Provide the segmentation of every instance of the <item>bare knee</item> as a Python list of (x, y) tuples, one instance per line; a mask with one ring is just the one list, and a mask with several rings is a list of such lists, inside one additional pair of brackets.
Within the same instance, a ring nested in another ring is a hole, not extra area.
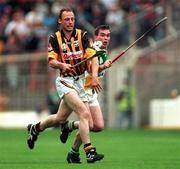
[(79, 118), (80, 122), (82, 122), (85, 123), (83, 122), (88, 123), (89, 127), (89, 130), (93, 129), (93, 121), (91, 120), (91, 116), (89, 111), (85, 106), (85, 109), (81, 110), (81, 112), (79, 114)]
[(99, 132), (103, 130), (104, 128), (104, 124), (102, 123), (98, 123), (100, 124), (94, 124), (92, 128), (91, 127), (91, 131), (95, 132)]
[(92, 123), (89, 123), (89, 127), (90, 131), (94, 131), (93, 130), (94, 127)]
[(88, 110), (83, 110), (85, 111), (81, 111), (79, 115), (80, 122), (82, 120), (87, 120), (88, 122), (89, 118), (89, 114)]
[(85, 105), (81, 105), (83, 106), (79, 107), (78, 112), (80, 120), (88, 120), (90, 116), (90, 112), (88, 110)]

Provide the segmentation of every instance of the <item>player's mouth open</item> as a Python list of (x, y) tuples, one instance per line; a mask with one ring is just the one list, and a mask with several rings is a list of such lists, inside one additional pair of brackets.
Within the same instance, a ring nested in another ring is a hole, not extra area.
[(103, 45), (107, 45), (107, 42), (103, 42)]

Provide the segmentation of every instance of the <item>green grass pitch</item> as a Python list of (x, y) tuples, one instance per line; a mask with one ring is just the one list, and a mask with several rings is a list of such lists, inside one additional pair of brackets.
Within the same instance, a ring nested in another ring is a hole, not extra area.
[(71, 146), (74, 136), (75, 132), (71, 134), (71, 135), (67, 143), (65, 144), (60, 143), (59, 138), (59, 131), (56, 129), (48, 130), (40, 135), (34, 150), (30, 150), (27, 148), (26, 141), (27, 135), (26, 130), (12, 130), (0, 129), (0, 169), (180, 169), (180, 131), (153, 131), (140, 129), (132, 130), (106, 130), (100, 133), (92, 133), (91, 140), (92, 138), (92, 144), (96, 146), (98, 151), (105, 154), (104, 160), (97, 162), (93, 164), (87, 164), (85, 158), (84, 152), (81, 147), (81, 154), (82, 164), (68, 164), (66, 161), (66, 156)]

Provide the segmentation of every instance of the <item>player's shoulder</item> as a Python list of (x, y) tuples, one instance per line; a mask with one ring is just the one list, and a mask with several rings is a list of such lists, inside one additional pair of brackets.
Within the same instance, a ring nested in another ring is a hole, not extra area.
[(49, 38), (57, 38), (57, 33), (60, 31), (58, 31), (51, 33), (49, 36)]
[(59, 31), (56, 32), (49, 35), (49, 41), (54, 43), (57, 42), (57, 32)]
[(84, 37), (88, 35), (88, 32), (87, 31), (82, 29), (76, 28), (76, 31), (81, 33), (81, 36)]

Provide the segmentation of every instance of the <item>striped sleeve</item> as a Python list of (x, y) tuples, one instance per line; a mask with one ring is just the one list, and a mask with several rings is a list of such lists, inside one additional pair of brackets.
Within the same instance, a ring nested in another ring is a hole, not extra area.
[(86, 32), (82, 32), (82, 42), (84, 50), (85, 52), (85, 49), (91, 46), (91, 41), (89, 36), (87, 32), (85, 31)]
[(56, 35), (52, 35), (49, 37), (48, 46), (48, 61), (50, 59), (54, 59), (58, 60), (59, 51), (59, 47)]

